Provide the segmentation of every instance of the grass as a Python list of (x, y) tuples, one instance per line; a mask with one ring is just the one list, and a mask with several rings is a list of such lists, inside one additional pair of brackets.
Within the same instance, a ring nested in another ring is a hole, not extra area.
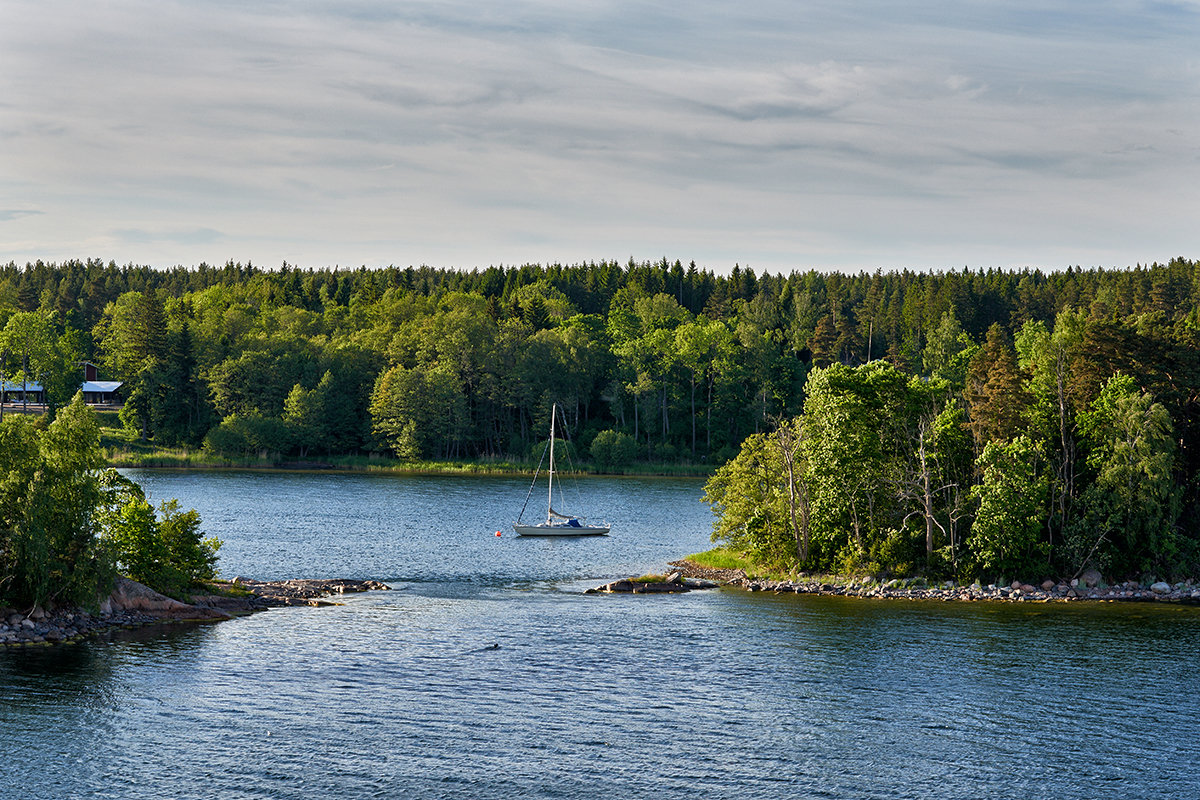
[[(760, 563), (745, 554), (739, 553), (724, 547), (717, 548), (687, 556), (687, 560), (705, 568), (716, 569), (742, 570), (749, 578), (780, 581), (797, 580), (801, 578), (794, 569)], [(812, 583), (827, 583), (835, 585), (861, 585), (879, 583), (871, 577), (807, 573), (801, 579)]]
[(704, 567), (714, 569), (746, 569), (749, 565), (749, 561), (742, 555), (723, 547), (719, 547), (687, 556), (687, 560)]
[[(312, 469), (421, 475), (533, 475), (537, 463), (501, 458), (483, 458), (472, 460), (428, 460), (404, 461), (380, 454), (322, 455), (302, 458), (274, 455), (236, 457), (223, 456), (199, 449), (165, 447), (141, 439), (138, 433), (124, 428), (115, 412), (98, 412), (101, 447), (110, 466), (125, 467), (193, 469), (260, 469), (269, 470)], [(594, 473), (586, 468), (561, 473), (582, 475), (603, 474), (685, 477), (707, 477), (713, 470), (706, 465), (664, 463), (660, 464), (637, 464), (615, 473)]]

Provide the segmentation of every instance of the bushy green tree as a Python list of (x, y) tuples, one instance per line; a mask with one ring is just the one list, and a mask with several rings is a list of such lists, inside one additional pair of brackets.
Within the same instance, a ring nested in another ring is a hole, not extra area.
[(1081, 495), (1082, 512), (1072, 527), (1071, 554), (1073, 567), (1080, 569), (1093, 563), (1127, 576), (1147, 572), (1172, 572), (1178, 565), (1180, 543), (1176, 528), (1181, 493), (1173, 475), (1176, 448), (1174, 431), (1168, 411), (1148, 394), (1139, 390), (1130, 376), (1117, 375), (1110, 378), (1089, 409), (1080, 414), (1079, 425), (1088, 449), (1087, 464), (1096, 476)]
[(908, 378), (886, 362), (876, 361), (854, 369), (838, 363), (824, 369), (814, 369), (807, 380), (803, 419), (805, 478), (811, 497), (811, 521), (815, 548), (821, 555), (821, 565), (854, 568), (869, 565), (871, 551), (899, 520), (899, 502), (894, 488), (901, 469), (902, 425), (909, 407)]
[(24, 418), (7, 417), (0, 427), (0, 443), (4, 452), (0, 459), (4, 474), (0, 487), (0, 504), (6, 516), (0, 523), (0, 550), (6, 561), (0, 568), (0, 590), (20, 603), (43, 604), (52, 601), (84, 603), (93, 601), (105, 572), (96, 539), (98, 529), (97, 512), (101, 499), (97, 471), (102, 461), (97, 423), (91, 411), (84, 404), (79, 393), (43, 432)]
[(130, 578), (166, 595), (180, 598), (188, 588), (216, 577), (217, 552), (221, 543), (214, 538), (204, 538), (200, 528), (200, 518), (196, 510), (180, 511), (176, 500), (161, 503), (157, 513), (140, 491), (124, 493), (124, 501), (105, 514), (103, 541), (113, 556), (118, 570)]
[(797, 562), (797, 543), (791, 525), (786, 489), (778, 478), (786, 472), (782, 455), (775, 438), (767, 434), (757, 434), (747, 438), (736, 456), (717, 469), (705, 485), (704, 501), (709, 503), (716, 518), (712, 538), (736, 551), (747, 555), (764, 564), (781, 567), (789, 567)]
[(371, 411), (373, 429), (382, 445), (393, 452), (411, 455), (414, 449), (423, 457), (447, 457), (452, 455), (454, 447), (461, 439), (465, 418), (465, 410), (461, 388), (456, 376), (443, 369), (423, 370), (395, 366), (380, 375), (372, 396)]
[(1026, 578), (1047, 570), (1047, 545), (1042, 541), (1043, 511), (1049, 482), (1044, 472), (1044, 458), (1036, 443), (1026, 436), (1020, 435), (1008, 441), (989, 441), (977, 461), (977, 469), (982, 477), (971, 493), (979, 506), (968, 543), (976, 566), (983, 574), (993, 576), (1005, 575)]
[(601, 472), (611, 472), (627, 466), (633, 462), (636, 454), (636, 442), (627, 434), (612, 430), (606, 430), (598, 433), (591, 444), (590, 451), (594, 466)]
[(280, 418), (255, 414), (228, 416), (217, 426), (209, 431), (205, 438), (204, 448), (220, 455), (241, 457), (254, 456), (266, 457), (270, 455), (287, 453), (291, 449), (292, 433), (285, 421)]

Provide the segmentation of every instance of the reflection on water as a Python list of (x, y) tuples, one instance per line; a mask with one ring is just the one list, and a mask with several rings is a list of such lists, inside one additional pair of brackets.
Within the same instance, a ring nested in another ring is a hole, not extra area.
[[(370, 481), (337, 484), (345, 526), (317, 513), (315, 530), (304, 530), (305, 509), (329, 503), (328, 478), (284, 475), (281, 501), (265, 476), (226, 476), (212, 483), (181, 473), (153, 476), (155, 495), (244, 510), (219, 523), (242, 573), (258, 576), (309, 574), (289, 562), (358, 577), (402, 576), (395, 591), (352, 596), (338, 607), (282, 609), (214, 625), (146, 631), (52, 649), (0, 651), (0, 797), (201, 798), (411, 797), (416, 798), (574, 798), (582, 796), (904, 798), (1010, 796), (1188, 797), (1200, 756), (1200, 728), (1191, 701), (1200, 685), (1189, 665), (1200, 642), (1200, 612), (1193, 608), (1115, 605), (1005, 605), (895, 602), (721, 591), (675, 596), (584, 596), (582, 587), (705, 547), (707, 519), (696, 482), (651, 482), (644, 494), (631, 482), (588, 482), (593, 495), (649, 508), (645, 527), (627, 512), (623, 537), (551, 543), (477, 534), (467, 522), (490, 515), (487, 498), (508, 496), (505, 480), (485, 480), (474, 503), (462, 493), (471, 483), (429, 481), (391, 488), (371, 504)], [(397, 496), (422, 507), (470, 508), (429, 517), (417, 535), (392, 536), (380, 520), (417, 518), (419, 511), (395, 506)], [(263, 513), (251, 514), (245, 498), (253, 496)]]

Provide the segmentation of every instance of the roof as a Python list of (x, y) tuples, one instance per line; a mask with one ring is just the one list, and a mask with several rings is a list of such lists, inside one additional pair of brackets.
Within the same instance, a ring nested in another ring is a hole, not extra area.
[(8, 381), (4, 381), (0, 383), (0, 390), (7, 391), (19, 391), (23, 389), (28, 392), (40, 392), (43, 388), (41, 384), (37, 382), (30, 381), (23, 384), (19, 382), (14, 383)]
[(79, 388), (84, 392), (90, 392), (99, 393), (114, 392), (122, 386), (124, 382), (116, 381), (84, 381)]

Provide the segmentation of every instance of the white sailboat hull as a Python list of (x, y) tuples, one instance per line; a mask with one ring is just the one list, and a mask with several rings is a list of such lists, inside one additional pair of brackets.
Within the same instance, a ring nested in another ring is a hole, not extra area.
[(573, 526), (565, 524), (543, 524), (536, 525), (513, 524), (513, 528), (519, 536), (538, 536), (542, 537), (555, 536), (583, 536), (606, 535), (610, 532), (610, 526), (595, 526), (585, 525)]

